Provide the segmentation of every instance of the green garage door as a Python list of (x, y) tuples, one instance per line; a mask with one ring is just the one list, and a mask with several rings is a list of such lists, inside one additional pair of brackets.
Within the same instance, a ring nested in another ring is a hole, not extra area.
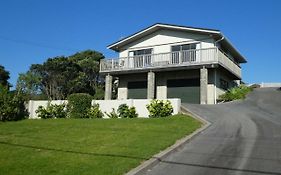
[(128, 82), (128, 99), (146, 99), (147, 97), (147, 81), (139, 81), (135, 82)]
[(167, 94), (168, 98), (180, 98), (183, 103), (194, 103), (199, 104), (200, 102), (200, 80), (198, 79), (177, 79), (173, 80), (168, 80), (167, 83)]

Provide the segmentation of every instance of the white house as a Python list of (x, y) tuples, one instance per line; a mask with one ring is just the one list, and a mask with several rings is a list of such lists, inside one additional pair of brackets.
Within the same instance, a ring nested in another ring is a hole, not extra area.
[(118, 93), (118, 99), (154, 99), (181, 98), (183, 103), (215, 104), (219, 96), (229, 88), (238, 85), (241, 79), (241, 63), (246, 63), (246, 60), (222, 33), (218, 30), (174, 25), (157, 23), (108, 46), (109, 49), (119, 52), (119, 58), (101, 60), (100, 67), (100, 72), (106, 76), (106, 85), (105, 100), (111, 99), (112, 89), (112, 80), (113, 76), (119, 78)]

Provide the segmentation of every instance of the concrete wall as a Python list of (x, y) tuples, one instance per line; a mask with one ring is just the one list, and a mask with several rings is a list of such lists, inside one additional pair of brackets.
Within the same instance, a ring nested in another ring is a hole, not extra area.
[(122, 51), (119, 53), (119, 57), (126, 57), (129, 55), (129, 51), (131, 51), (143, 49), (148, 48), (152, 48), (154, 54), (158, 53), (162, 53), (171, 52), (171, 46), (174, 45), (188, 44), (193, 43), (197, 43), (196, 47), (197, 49), (214, 47), (214, 40), (210, 37), (208, 35), (194, 34), (186, 32), (163, 29), (162, 29), (144, 37), (121, 48)]
[[(127, 100), (94, 100), (93, 99), (92, 104), (96, 103), (100, 105), (100, 108), (102, 112), (106, 112), (108, 113), (112, 111), (113, 107), (116, 111), (120, 104), (126, 104), (131, 107), (132, 106), (136, 107), (136, 110), (139, 115), (139, 117), (148, 117), (149, 114), (146, 108), (146, 105), (150, 103), (150, 99), (129, 99)], [(29, 115), (30, 113), (29, 118), (32, 119), (36, 119), (38, 118), (35, 111), (37, 110), (39, 106), (41, 106), (46, 107), (49, 101), (29, 101), (28, 107)], [(176, 114), (180, 112), (181, 100), (176, 98), (172, 98), (174, 99), (167, 99), (171, 102), (174, 111), (173, 114)], [(53, 104), (60, 104), (67, 103), (67, 101), (61, 100), (53, 100), (55, 101), (50, 101), (50, 103)], [(107, 118), (106, 114), (104, 118)]]

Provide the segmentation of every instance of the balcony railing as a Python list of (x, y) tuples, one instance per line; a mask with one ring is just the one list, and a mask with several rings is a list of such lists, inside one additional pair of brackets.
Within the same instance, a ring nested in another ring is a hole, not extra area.
[(125, 57), (118, 58), (112, 59), (105, 59), (101, 60), (100, 65), (100, 72), (107, 72), (127, 70), (144, 69), (148, 69), (160, 67), (172, 67), (183, 66), (196, 65), (214, 63), (219, 63), (223, 66), (227, 68), (238, 76), (241, 77), (241, 71), (240, 67), (236, 65), (233, 61), (220, 51), (216, 48), (209, 48), (205, 49), (198, 49), (183, 51), (172, 52), (155, 54), (141, 55)]

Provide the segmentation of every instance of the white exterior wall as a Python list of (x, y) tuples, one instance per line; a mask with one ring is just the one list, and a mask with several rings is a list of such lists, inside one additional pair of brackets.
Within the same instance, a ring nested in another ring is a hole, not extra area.
[[(146, 105), (150, 103), (151, 99), (129, 99), (127, 100), (94, 100), (93, 99), (92, 104), (96, 103), (100, 105), (100, 108), (103, 113), (107, 112), (107, 114), (111, 112), (113, 107), (117, 112), (118, 107), (122, 104), (126, 104), (130, 107), (134, 106), (136, 109), (137, 114), (138, 112), (139, 117), (142, 117), (147, 118), (149, 114), (147, 108), (146, 110)], [(67, 103), (67, 101), (63, 100), (52, 100), (54, 101), (29, 101), (28, 107), (29, 115), (29, 119), (38, 119), (36, 112), (35, 112), (38, 108), (40, 106), (46, 107), (47, 106), (49, 102), (52, 104), (60, 104)], [(177, 114), (180, 112), (181, 100), (176, 98), (172, 98), (174, 99), (168, 99), (171, 103), (173, 107), (173, 114)], [(108, 118), (105, 114), (104, 118)]]
[(153, 49), (153, 54), (164, 53), (171, 52), (171, 46), (173, 45), (177, 45), (193, 43), (198, 43), (197, 45), (197, 49), (204, 48), (209, 48), (214, 47), (214, 40), (210, 37), (206, 35), (194, 34), (186, 32), (170, 30), (165, 29), (167, 30), (162, 29), (155, 32), (138, 40), (127, 45), (123, 48), (120, 50), (123, 50), (119, 53), (119, 57), (127, 57), (130, 51), (138, 50), (142, 49), (151, 48)]

